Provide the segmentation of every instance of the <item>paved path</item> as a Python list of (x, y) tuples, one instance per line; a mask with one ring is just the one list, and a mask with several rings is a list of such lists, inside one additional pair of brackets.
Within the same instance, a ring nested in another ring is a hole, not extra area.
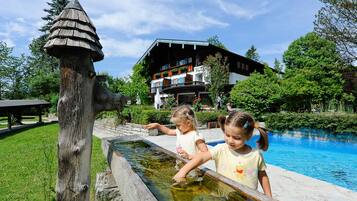
[[(357, 201), (357, 192), (352, 191), (326, 182), (309, 177), (268, 164), (267, 167), (267, 173), (269, 176), (272, 188), (273, 196), (276, 199), (283, 201)], [(157, 136), (147, 136), (146, 139), (162, 147), (175, 152), (175, 137), (163, 135)], [(204, 136), (207, 142), (215, 141), (223, 139), (223, 132), (219, 129), (206, 129), (200, 131)], [(118, 132), (114, 130), (108, 131), (102, 128), (96, 128), (96, 125), (94, 128), (94, 135), (100, 138), (117, 136)], [(209, 161), (205, 166), (214, 170), (215, 170), (213, 161)]]

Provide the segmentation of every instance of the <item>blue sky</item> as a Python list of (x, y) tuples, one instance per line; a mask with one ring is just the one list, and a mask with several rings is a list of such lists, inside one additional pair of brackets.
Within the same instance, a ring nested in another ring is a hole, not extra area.
[[(313, 30), (314, 16), (321, 6), (320, 1), (314, 0), (189, 0), (78, 0), (93, 22), (97, 29), (105, 56), (104, 60), (94, 63), (97, 72), (107, 72), (116, 77), (122, 77), (130, 74), (133, 66), (140, 57), (156, 38), (161, 38), (195, 40), (206, 40), (209, 36), (218, 35), (223, 44), (231, 51), (243, 55), (252, 44), (256, 47), (262, 61), (268, 62), (272, 66), (275, 58), (281, 59), (283, 53), (291, 42), (309, 32)], [(22, 53), (29, 54), (28, 46), (33, 38), (42, 34), (37, 30), (44, 23), (41, 19), (46, 13), (42, 10), (48, 7), (46, 2), (50, 0), (0, 0), (0, 41), (4, 41), (10, 46), (14, 48), (14, 54), (18, 55)]]

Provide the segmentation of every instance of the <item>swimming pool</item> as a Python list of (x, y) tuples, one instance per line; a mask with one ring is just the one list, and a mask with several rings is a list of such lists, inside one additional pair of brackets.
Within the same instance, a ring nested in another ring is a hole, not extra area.
[[(292, 171), (337, 185), (347, 188), (354, 191), (357, 191), (357, 136), (349, 135), (339, 136), (335, 136), (331, 134), (304, 132), (302, 133), (290, 133), (282, 135), (278, 133), (269, 133), (269, 150), (263, 154), (266, 162), (267, 163), (281, 167), (288, 170)], [(251, 140), (247, 143), (254, 147), (259, 136), (253, 136)], [(223, 143), (223, 141), (208, 143), (208, 145), (215, 146), (216, 144)]]

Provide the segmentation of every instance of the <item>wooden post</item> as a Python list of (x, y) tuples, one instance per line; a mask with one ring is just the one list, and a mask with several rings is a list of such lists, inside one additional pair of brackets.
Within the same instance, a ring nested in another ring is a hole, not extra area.
[(94, 76), (90, 77), (89, 72), (93, 72), (94, 68), (89, 54), (85, 54), (71, 56), (70, 54), (60, 59), (61, 83), (58, 107), (58, 116), (60, 128), (60, 132), (58, 146), (58, 179), (56, 188), (57, 194), (57, 200), (89, 200), (90, 172), (92, 134), (95, 114), (94, 115), (93, 90), (95, 80)]
[(38, 111), (39, 109), (39, 123), (42, 123), (42, 106), (39, 106)]
[(8, 129), (11, 130), (11, 114), (8, 110), (7, 116), (8, 122)]
[(128, 99), (120, 94), (114, 94), (110, 92), (97, 82), (93, 61), (98, 61), (103, 59), (104, 55), (101, 50), (102, 46), (99, 42), (99, 38), (96, 34), (94, 26), (77, 0), (70, 2), (56, 19), (51, 29), (48, 41), (44, 47), (47, 53), (60, 59), (61, 84), (58, 105), (58, 115), (60, 130), (58, 141), (58, 176), (56, 188), (56, 201), (80, 201), (89, 200), (92, 135), (95, 115), (104, 110), (121, 110)]

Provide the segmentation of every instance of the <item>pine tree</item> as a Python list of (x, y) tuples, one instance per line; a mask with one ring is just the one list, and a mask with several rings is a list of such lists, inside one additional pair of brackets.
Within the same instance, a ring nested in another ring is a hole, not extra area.
[(215, 35), (210, 37), (207, 39), (207, 43), (208, 42), (213, 45), (219, 47), (223, 49), (224, 49), (228, 50), (227, 49), (224, 45), (219, 39), (218, 35)]
[(275, 57), (274, 64), (274, 69), (278, 72), (276, 73), (281, 73), (282, 69), (282, 65), (280, 61), (276, 58)]
[(60, 79), (59, 78), (59, 61), (54, 57), (52, 57), (45, 53), (43, 47), (46, 44), (49, 31), (54, 22), (55, 17), (60, 14), (65, 7), (69, 1), (67, 0), (51, 0), (51, 2), (46, 2), (50, 7), (43, 10), (48, 14), (46, 16), (41, 18), (45, 21), (45, 25), (39, 29), (43, 34), (37, 38), (33, 39), (29, 47), (31, 54), (28, 58), (30, 72), (27, 79), (28, 84), (30, 87), (30, 92), (31, 96), (44, 99), (48, 101), (58, 96)]
[(248, 49), (245, 55), (246, 57), (255, 61), (259, 62), (260, 58), (259, 53), (258, 55), (257, 50), (254, 46), (253, 44), (250, 48), (251, 49)]
[(51, 7), (48, 9), (44, 9), (45, 12), (48, 13), (45, 17), (42, 17), (43, 20), (46, 21), (46, 24), (39, 29), (42, 32), (46, 34), (48, 34), (49, 31), (53, 24), (55, 17), (59, 15), (65, 7), (69, 1), (67, 0), (52, 0), (51, 2), (47, 2), (47, 4)]

